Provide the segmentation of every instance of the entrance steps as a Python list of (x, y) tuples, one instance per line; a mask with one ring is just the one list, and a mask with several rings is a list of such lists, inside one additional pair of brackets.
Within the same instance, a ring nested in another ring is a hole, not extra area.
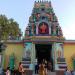
[[(64, 75), (64, 71), (57, 71), (53, 72), (48, 72), (48, 74), (46, 75)], [(38, 74), (32, 74), (35, 75), (40, 75)]]
[(24, 68), (29, 69), (31, 63), (31, 59), (29, 58), (27, 58), (23, 57), (21, 62)]
[(56, 75), (56, 72), (48, 72), (48, 75)]
[[(56, 72), (48, 72), (48, 74), (46, 75), (56, 75)], [(38, 74), (32, 74), (35, 75), (40, 75)]]
[(66, 58), (58, 58), (57, 60), (57, 64), (55, 64), (56, 66), (55, 65), (56, 69), (54, 70), (66, 70), (67, 66), (65, 59)]

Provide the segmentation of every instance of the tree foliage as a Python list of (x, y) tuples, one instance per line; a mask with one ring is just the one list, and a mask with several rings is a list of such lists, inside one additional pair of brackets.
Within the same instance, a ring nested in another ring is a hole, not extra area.
[(19, 27), (19, 24), (15, 21), (13, 20), (15, 19), (10, 18), (12, 19), (8, 19), (5, 15), (0, 15), (0, 39), (8, 39), (10, 34), (15, 38), (21, 33), (21, 31)]

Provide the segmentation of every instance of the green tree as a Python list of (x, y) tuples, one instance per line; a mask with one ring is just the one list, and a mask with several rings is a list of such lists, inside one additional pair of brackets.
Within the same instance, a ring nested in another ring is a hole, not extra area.
[(19, 29), (19, 24), (15, 21), (13, 20), (15, 19), (10, 18), (12, 19), (8, 19), (5, 15), (0, 15), (0, 39), (8, 39), (9, 38), (9, 34), (13, 34), (11, 35), (15, 38), (17, 38), (17, 37), (21, 32), (20, 27)]

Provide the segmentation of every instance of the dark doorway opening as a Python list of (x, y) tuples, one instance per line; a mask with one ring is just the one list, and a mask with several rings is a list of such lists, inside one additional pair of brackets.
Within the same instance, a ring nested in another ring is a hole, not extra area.
[(44, 58), (48, 63), (48, 61), (52, 63), (53, 65), (52, 54), (52, 44), (37, 44), (35, 45), (36, 51), (36, 57), (38, 61), (38, 63), (41, 63), (43, 60)]

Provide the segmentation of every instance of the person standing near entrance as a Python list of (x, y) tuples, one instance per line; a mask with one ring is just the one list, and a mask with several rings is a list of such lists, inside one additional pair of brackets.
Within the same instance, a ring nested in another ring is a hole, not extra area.
[(37, 63), (37, 58), (35, 61), (35, 74), (38, 74), (39, 66), (38, 61)]
[(46, 71), (47, 73), (47, 70), (45, 67), (45, 64), (43, 63), (42, 62), (39, 66), (39, 75), (47, 75)]
[(11, 75), (10, 67), (7, 67), (6, 74), (7, 75)]
[(47, 69), (48, 75), (50, 75), (50, 74), (52, 70), (52, 66), (51, 62), (48, 62), (47, 67)]
[(52, 71), (52, 66), (51, 62), (48, 62), (47, 69), (48, 71)]
[(20, 61), (18, 69), (19, 71), (19, 75), (23, 75), (24, 71), (24, 69), (22, 63)]

